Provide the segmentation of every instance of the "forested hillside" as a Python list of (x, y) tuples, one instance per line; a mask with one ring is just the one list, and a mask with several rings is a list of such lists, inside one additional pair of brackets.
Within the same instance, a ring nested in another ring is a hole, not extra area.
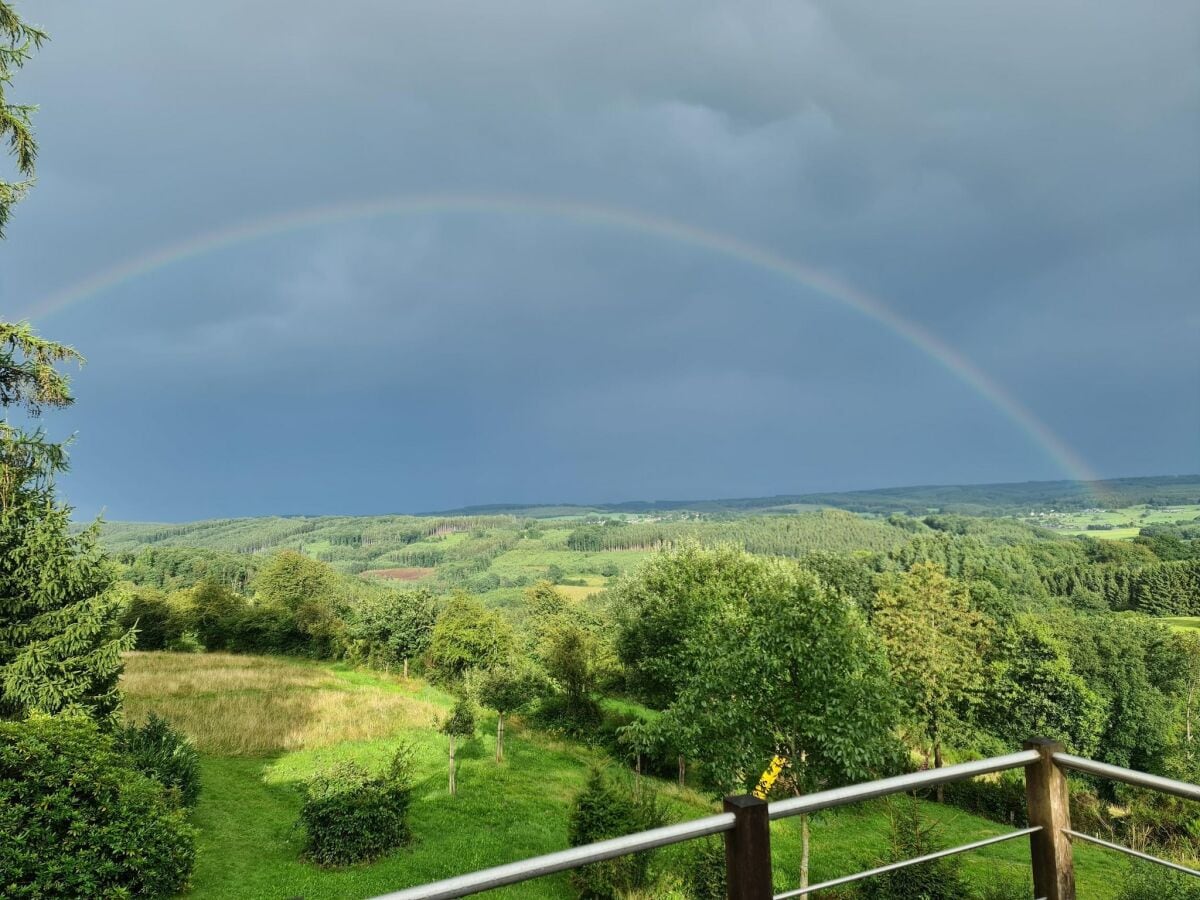
[[(424, 770), (436, 766), (436, 748), (470, 748), (486, 713), (496, 770), (468, 755), (461, 766), (464, 784), (484, 797), (508, 784), (527, 803), (530, 749), (549, 737), (618, 767), (582, 781), (576, 765), (538, 751), (576, 797), (545, 808), (538, 818), (576, 823), (581, 809), (610, 803), (616, 834), (660, 822), (644, 803), (645, 780), (678, 808), (745, 787), (776, 753), (805, 761), (784, 774), (780, 789), (794, 792), (1009, 751), (1031, 735), (1053, 736), (1083, 756), (1188, 780), (1198, 775), (1192, 728), (1200, 686), (1200, 646), (1188, 616), (1200, 616), (1200, 540), (1189, 523), (1194, 507), (1133, 508), (1113, 513), (1149, 522), (1126, 540), (1038, 527), (1017, 519), (949, 514), (870, 516), (830, 508), (782, 514), (612, 514), (550, 520), (511, 516), (270, 518), (167, 526), (114, 524), (101, 529), (129, 595), (122, 623), (137, 630), (139, 650), (222, 653), (209, 663), (168, 658), (136, 664), (174, 671), (160, 695), (154, 679), (131, 682), (142, 710), (160, 713), (206, 748), (209, 783), (247, 792), (259, 779), (238, 757), (268, 732), (319, 785), (322, 771), (307, 748), (329, 742), (350, 759), (380, 754), (391, 743), (340, 712), (343, 704), (379, 704), (421, 748)], [(1200, 855), (1194, 811), (1136, 792), (1082, 779), (1073, 786), (1076, 816), (1090, 828), (1192, 862)], [(256, 671), (277, 664), (238, 654), (275, 654), (399, 674), (411, 698), (336, 694), (371, 682), (363, 674), (291, 673), (289, 683), (319, 687), (305, 694), (263, 694), (252, 710), (218, 692), (204, 702), (170, 684), (233, 677), (241, 657)], [(1025, 802), (1019, 775), (947, 787), (943, 803), (1007, 824), (1023, 822)], [(1077, 865), (1094, 896), (1147, 900), (1165, 888), (1083, 851)], [(666, 854), (628, 883), (666, 896), (709, 897), (688, 875), (704, 860)], [(940, 872), (955, 897), (1022, 897), (1020, 867), (991, 883), (976, 870)], [(817, 872), (830, 870), (830, 842), (844, 839), (840, 818), (823, 818), (795, 834), (781, 828), (780, 841), (797, 841)], [(205, 847), (222, 847), (221, 828), (241, 829), (263, 810), (215, 807), (208, 801)], [(267, 839), (278, 875), (318, 893), (332, 888)], [(451, 809), (440, 790), (426, 795), (414, 820), (429, 843)], [(848, 867), (881, 830), (903, 827), (896, 808), (875, 808), (882, 820), (858, 826)], [(435, 698), (441, 734), (407, 718), (406, 706)], [(403, 879), (406, 849), (363, 877)], [(946, 817), (937, 804), (911, 812), (919, 828)], [(228, 881), (220, 868), (201, 858), (205, 889)], [(528, 852), (561, 845), (540, 831), (527, 837)], [(493, 847), (475, 858), (480, 865), (509, 858)], [(612, 836), (572, 825), (572, 840)], [(503, 814), (472, 799), (478, 817)], [(784, 864), (782, 886), (802, 884)], [(505, 758), (506, 720), (517, 737)], [(426, 694), (416, 675), (439, 686)], [(224, 704), (219, 715), (199, 709)]]
[(468, 507), (451, 512), (466, 515), (505, 514), (540, 517), (610, 513), (657, 513), (686, 511), (710, 514), (780, 511), (795, 511), (803, 508), (830, 507), (881, 515), (896, 512), (918, 515), (941, 512), (988, 516), (1022, 515), (1032, 510), (1082, 510), (1100, 506), (1123, 508), (1139, 505), (1168, 506), (1200, 503), (1200, 474), (1190, 475), (1121, 478), (1089, 482), (1059, 481), (962, 485), (935, 485), (708, 500), (658, 500), (589, 505), (561, 504), (557, 505), (521, 504)]

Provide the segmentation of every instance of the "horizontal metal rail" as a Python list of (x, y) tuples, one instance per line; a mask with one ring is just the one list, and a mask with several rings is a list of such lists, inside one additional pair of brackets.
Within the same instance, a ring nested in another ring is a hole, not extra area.
[(733, 830), (735, 818), (733, 812), (715, 815), (510, 863), (383, 895), (375, 900), (448, 900), (613, 858)]
[(769, 816), (771, 820), (827, 809), (897, 793), (912, 791), (982, 775), (1022, 767), (1038, 761), (1041, 757), (1037, 750), (1027, 750), (1006, 755), (907, 774), (865, 783), (818, 792), (770, 803)]
[[(449, 900), (618, 857), (735, 830), (735, 813), (728, 812), (526, 859), (383, 895), (375, 900)], [(988, 774), (1029, 766), (1044, 759), (1040, 750), (1030, 750), (808, 794), (771, 803), (766, 810), (770, 821), (926, 788)], [(1194, 800), (1200, 800), (1200, 786), (1118, 767), (1059, 752), (1053, 754), (1053, 761), (1061, 767)], [(785, 900), (1027, 835), (1042, 831), (1039, 825), (835, 879), (777, 895), (773, 900)], [(1199, 871), (1065, 828), (1065, 834), (1191, 875), (1200, 876)]]
[(1200, 800), (1200, 786), (1176, 780), (1124, 768), (1064, 753), (1055, 753), (1053, 757), (1054, 761), (1065, 768), (1118, 781), (1138, 787), (1142, 787), (1192, 800)]
[(1190, 875), (1200, 877), (1200, 871), (1121, 845), (1110, 842), (1091, 835), (1082, 833), (1069, 829), (1063, 829), (1063, 832), (1073, 838), (1101, 846), (1124, 854)]
[(784, 900), (851, 883), (886, 873), (974, 850), (991, 845), (1011, 840), (1041, 831), (1041, 826), (1035, 826), (983, 839), (963, 845), (934, 852), (923, 856), (888, 864), (882, 866), (829, 880), (803, 888), (794, 889), (775, 895), (773, 900)]

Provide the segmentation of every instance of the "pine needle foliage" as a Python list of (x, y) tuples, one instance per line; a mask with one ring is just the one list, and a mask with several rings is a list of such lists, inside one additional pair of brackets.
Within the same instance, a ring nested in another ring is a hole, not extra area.
[[(83, 712), (103, 722), (112, 722), (119, 704), (117, 685), (122, 665), (122, 653), (132, 648), (135, 634), (118, 629), (119, 602), (112, 569), (98, 547), (96, 527), (74, 535), (70, 526), (70, 507), (55, 500), (54, 477), (66, 468), (65, 446), (48, 441), (42, 431), (25, 431), (0, 421), (0, 718), (22, 718), (30, 712)], [(19, 341), (11, 340), (0, 355), (0, 383), (17, 386), (0, 398), (0, 409), (16, 407), (28, 415), (37, 415), (42, 404), (64, 406), (72, 402), (65, 383), (39, 370), (44, 364), (23, 354)], [(46, 360), (70, 358), (73, 351), (52, 345), (20, 328), (14, 333), (27, 335)], [(0, 324), (0, 334), (15, 334), (6, 326)], [(15, 371), (8, 361), (16, 355)]]
[(14, 75), (31, 57), (47, 38), (43, 31), (24, 22), (10, 3), (0, 0), (0, 140), (6, 143), (15, 161), (20, 180), (11, 182), (0, 178), (0, 237), (3, 237), (11, 207), (23, 197), (32, 182), (37, 154), (37, 146), (32, 129), (31, 116), (37, 107), (9, 102), (7, 93)]
[[(11, 410), (33, 420), (46, 408), (63, 408), (73, 403), (69, 379), (58, 369), (62, 363), (82, 363), (82, 356), (71, 347), (38, 336), (27, 323), (0, 322), (0, 440), (0, 718), (23, 718), (32, 712), (79, 712), (108, 725), (114, 724), (119, 704), (117, 684), (122, 668), (122, 653), (133, 648), (134, 633), (118, 628), (119, 603), (112, 569), (98, 547), (96, 527), (75, 535), (70, 528), (70, 508), (55, 498), (54, 479), (67, 465), (65, 445), (49, 441), (41, 429), (29, 430), (11, 425), (6, 415)], [(46, 39), (45, 32), (24, 22), (7, 0), (0, 0), (0, 141), (6, 142), (22, 181), (0, 181), (0, 238), (14, 203), (25, 193), (34, 175), (37, 150), (31, 124), (32, 106), (11, 103), (7, 96), (14, 76)]]

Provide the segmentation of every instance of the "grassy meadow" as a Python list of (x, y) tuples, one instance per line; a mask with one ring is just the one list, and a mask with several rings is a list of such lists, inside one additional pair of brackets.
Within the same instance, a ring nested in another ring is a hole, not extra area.
[[(1151, 525), (1174, 524), (1180, 522), (1195, 522), (1200, 515), (1200, 504), (1181, 504), (1176, 506), (1155, 506), (1139, 505), (1125, 508), (1044, 514), (1028, 521), (1048, 527), (1061, 534), (1081, 534), (1100, 539), (1127, 540), (1137, 536), (1141, 528)], [(1089, 529), (1089, 526), (1104, 526)]]
[[(422, 681), (325, 663), (273, 657), (159, 653), (131, 653), (123, 680), (127, 716), (136, 720), (155, 710), (188, 734), (202, 752), (202, 794), (193, 819), (199, 830), (198, 859), (189, 898), (343, 898), (364, 897), (565, 847), (570, 801), (583, 785), (590, 767), (604, 760), (593, 750), (511, 723), (503, 765), (494, 763), (494, 717), (482, 716), (480, 735), (460, 750), (459, 795), (451, 798), (446, 789), (446, 742), (433, 725), (451, 706), (452, 697)], [(416, 748), (417, 780), (411, 817), (415, 839), (410, 846), (372, 864), (327, 871), (299, 861), (301, 837), (295, 827), (305, 779), (338, 760), (351, 759), (373, 768), (383, 768), (400, 740)], [(870, 865), (887, 844), (888, 820), (885, 803), (874, 802), (814, 817), (812, 876), (817, 881)], [(1114, 896), (1124, 870), (1124, 862), (1091, 847), (1076, 849), (1081, 896), (1103, 900)], [(1003, 871), (1022, 878), (1028, 870), (1028, 843), (1019, 840), (975, 852), (964, 859), (965, 871), (980, 883)], [(947, 845), (1002, 832), (1004, 827), (949, 807), (924, 804)], [(799, 855), (798, 821), (786, 820), (772, 826), (777, 890), (796, 887)], [(666, 783), (656, 784), (673, 820), (697, 817), (717, 810), (711, 799)], [(488, 896), (534, 898), (570, 896), (565, 876), (559, 875), (498, 891)], [(667, 863), (678, 850), (666, 850), (658, 858)]]
[(1200, 631), (1200, 617), (1164, 617), (1159, 619), (1174, 630), (1179, 631)]

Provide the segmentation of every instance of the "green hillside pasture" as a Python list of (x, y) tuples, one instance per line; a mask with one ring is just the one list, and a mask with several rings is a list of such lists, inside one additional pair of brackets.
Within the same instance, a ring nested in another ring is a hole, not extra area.
[(1200, 631), (1200, 617), (1164, 617), (1158, 620), (1162, 622), (1177, 631)]
[(574, 551), (565, 547), (565, 531), (561, 535), (555, 530), (538, 539), (524, 538), (512, 549), (502, 554), (492, 561), (488, 571), (504, 579), (512, 580), (522, 577), (534, 579), (544, 578), (551, 565), (558, 566), (567, 577), (573, 578), (596, 573), (610, 564), (623, 573), (634, 568), (651, 555), (653, 551), (627, 550), (595, 551)]
[[(291, 898), (323, 900), (363, 897), (565, 847), (570, 799), (584, 786), (589, 766), (603, 761), (594, 751), (511, 724), (502, 766), (493, 761), (494, 718), (483, 717), (481, 735), (460, 750), (459, 796), (446, 794), (446, 741), (433, 727), (433, 718), (446, 712), (453, 698), (428, 684), (335, 665), (261, 657), (140, 653), (130, 655), (125, 680), (128, 714), (135, 719), (155, 709), (192, 735), (202, 750), (203, 791), (193, 818), (200, 832), (197, 865), (188, 898)], [(299, 862), (301, 836), (294, 826), (302, 800), (300, 784), (319, 769), (347, 758), (380, 769), (402, 739), (416, 748), (417, 783), (411, 817), (415, 839), (412, 845), (372, 864), (332, 871)], [(874, 863), (887, 844), (887, 805), (877, 802), (814, 816), (812, 877), (819, 881)], [(1113, 899), (1124, 871), (1124, 862), (1091, 847), (1075, 848), (1081, 897)], [(1027, 841), (1018, 840), (975, 852), (964, 859), (965, 871), (981, 885), (1000, 872), (1023, 879), (1029, 870)], [(1004, 831), (1004, 827), (948, 807), (924, 804), (946, 844), (957, 844)], [(798, 820), (785, 820), (772, 826), (777, 891), (796, 887), (800, 854)], [(678, 820), (710, 814), (717, 806), (694, 792), (657, 784), (670, 815)], [(572, 896), (566, 877), (559, 875), (504, 889), (488, 896), (541, 899)], [(660, 852), (656, 865), (679, 868), (681, 847)]]
[[(1031, 521), (1062, 534), (1083, 534), (1100, 539), (1130, 539), (1137, 536), (1141, 528), (1153, 524), (1172, 524), (1180, 521), (1193, 522), (1200, 514), (1200, 505), (1187, 504), (1167, 507), (1144, 505), (1118, 509), (1089, 512), (1065, 513), (1043, 516)], [(1107, 530), (1088, 529), (1089, 525), (1109, 526)]]

